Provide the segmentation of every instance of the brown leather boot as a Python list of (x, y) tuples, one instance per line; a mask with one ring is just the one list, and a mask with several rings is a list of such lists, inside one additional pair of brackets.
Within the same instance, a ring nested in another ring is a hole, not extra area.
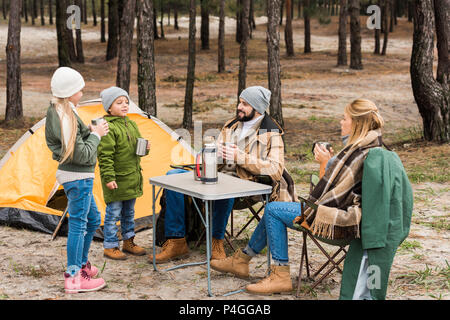
[(285, 294), (291, 294), (293, 289), (290, 273), (289, 265), (285, 266), (271, 266), (271, 271), (270, 275), (257, 283), (253, 284), (247, 285), (246, 290), (249, 293), (253, 294), (268, 295), (276, 293)]
[(131, 254), (139, 256), (145, 255), (146, 253), (145, 249), (139, 246), (134, 243), (134, 237), (131, 238), (123, 241), (123, 243), (122, 250), (125, 252), (131, 253)]
[(211, 260), (210, 264), (211, 268), (217, 271), (225, 273), (227, 272), (231, 273), (240, 278), (249, 278), (249, 263), (252, 257), (244, 253), (239, 249), (231, 256), (221, 260)]
[(105, 247), (104, 252), (104, 256), (111, 259), (116, 260), (126, 260), (127, 258), (127, 257), (117, 246), (116, 248), (106, 249)]
[(226, 255), (223, 243), (224, 240), (222, 239), (219, 240), (219, 239), (212, 238), (212, 245), (211, 260), (215, 259), (216, 260), (226, 259)]
[[(177, 259), (186, 257), (189, 253), (189, 249), (185, 238), (181, 238), (177, 239), (167, 239), (162, 248), (161, 252), (155, 256), (156, 263), (161, 263), (169, 261), (173, 259)], [(149, 262), (152, 263), (153, 261), (153, 255), (149, 255)]]

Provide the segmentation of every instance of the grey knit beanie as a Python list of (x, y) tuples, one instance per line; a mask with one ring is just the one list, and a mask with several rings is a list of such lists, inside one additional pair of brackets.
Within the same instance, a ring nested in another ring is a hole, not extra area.
[(107, 113), (112, 104), (117, 98), (121, 96), (125, 96), (128, 100), (130, 103), (130, 99), (128, 93), (124, 90), (118, 87), (113, 86), (102, 91), (100, 95), (102, 102), (104, 108)]
[(264, 114), (270, 104), (271, 92), (267, 89), (261, 86), (253, 86), (247, 88), (241, 92), (240, 97), (253, 107), (255, 110), (261, 114)]

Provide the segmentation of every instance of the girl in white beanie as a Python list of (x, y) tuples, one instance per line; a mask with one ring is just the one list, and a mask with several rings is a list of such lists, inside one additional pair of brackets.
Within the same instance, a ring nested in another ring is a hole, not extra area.
[(101, 125), (87, 127), (79, 117), (76, 108), (82, 96), (82, 90), (85, 85), (83, 77), (76, 70), (66, 67), (61, 67), (56, 70), (51, 80), (51, 89), (53, 96), (51, 104), (47, 111), (45, 134), (47, 144), (52, 153), (53, 159), (59, 162), (56, 179), (63, 187), (68, 200), (68, 224), (69, 228), (67, 242), (67, 269), (64, 275), (66, 293), (73, 293), (98, 290), (107, 285), (102, 278), (94, 278), (98, 273), (98, 269), (88, 261), (89, 248), (96, 230), (99, 226), (101, 221), (101, 216), (93, 197), (93, 187), (94, 171), (96, 163), (97, 149), (102, 136), (108, 135), (108, 125), (105, 121)]

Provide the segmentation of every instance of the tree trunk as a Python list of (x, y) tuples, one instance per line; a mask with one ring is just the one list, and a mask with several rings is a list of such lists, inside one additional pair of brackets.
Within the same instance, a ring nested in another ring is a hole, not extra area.
[(83, 20), (84, 24), (87, 24), (87, 0), (82, 0), (83, 4), (82, 3), (83, 13)]
[(268, 13), (267, 34), (268, 58), (268, 75), (269, 89), (271, 92), (270, 111), (270, 115), (277, 121), (280, 126), (284, 126), (281, 101), (281, 76), (280, 53), (279, 43), (280, 39), (279, 28), (280, 0), (272, 0), (268, 2), (267, 15)]
[(279, 25), (282, 26), (284, 11), (285, 0), (281, 0), (280, 9), (280, 18)]
[(346, 48), (347, 42), (346, 37), (347, 39), (347, 19), (348, 13), (347, 0), (340, 0), (339, 24), (339, 28), (338, 35), (339, 39), (338, 43), (338, 57), (337, 66), (347, 66), (347, 52)]
[(53, 9), (52, 0), (49, 0), (48, 8), (49, 14), (49, 24), (52, 25), (53, 25)]
[(32, 25), (35, 25), (35, 19), (37, 15), (36, 14), (36, 0), (32, 0), (31, 3), (31, 17)]
[(437, 81), (447, 88), (450, 84), (449, 73), (450, 75), (449, 49), (450, 31), (450, 0), (434, 0), (434, 6), (436, 26), (437, 46), (438, 52), (438, 56)]
[(188, 129), (192, 128), (193, 97), (195, 77), (196, 50), (196, 41), (195, 37), (196, 33), (196, 0), (190, 0), (189, 17), (189, 49), (188, 64), (187, 73), (186, 88), (184, 105), (183, 128)]
[(40, 9), (41, 21), (41, 25), (43, 26), (45, 25), (44, 10), (45, 9), (44, 4), (44, 0), (40, 0)]
[(5, 21), (7, 18), (7, 8), (6, 1), (8, 0), (2, 0), (2, 7), (3, 17)]
[(201, 46), (202, 50), (208, 50), (210, 49), (209, 42), (209, 0), (201, 0)]
[(311, 36), (310, 17), (310, 13), (311, 9), (310, 0), (303, 0), (304, 2), (304, 53), (311, 53)]
[(391, 9), (390, 0), (383, 0), (384, 2), (383, 18), (384, 28), (385, 31), (384, 34), (383, 46), (381, 55), (386, 55), (387, 50), (388, 38), (389, 34), (388, 29), (388, 25), (390, 14)]
[(242, 1), (244, 0), (236, 0), (237, 4), (236, 17), (236, 42), (240, 43), (242, 38)]
[(66, 13), (66, 0), (59, 0), (55, 1), (56, 5), (56, 25), (57, 33), (58, 53), (58, 57), (59, 67), (64, 67), (62, 66), (71, 67), (71, 62), (67, 38)]
[(121, 88), (128, 92), (129, 92), (130, 83), (131, 63), (131, 54), (134, 24), (136, 13), (135, 6), (136, 8), (136, 0), (125, 0), (122, 15), (120, 21), (121, 26), (120, 31), (119, 51), (119, 55), (117, 69), (117, 73), (116, 86)]
[(66, 0), (64, 1), (65, 7), (64, 5), (63, 12), (64, 16), (63, 17), (64, 21), (63, 28), (65, 32), (65, 41), (66, 41), (70, 59), (72, 63), (73, 62), (77, 61), (77, 57), (76, 50), (74, 42), (73, 33), (73, 29), (71, 28), (72, 29), (67, 28), (66, 21), (67, 23), (67, 11), (66, 13), (67, 8), (70, 4), (74, 4), (74, 0)]
[[(28, 0), (22, 0), (23, 2), (23, 11), (25, 19), (25, 22), (28, 23)], [(3, 0), (5, 1), (7, 0)]]
[(360, 0), (349, 0), (349, 9), (351, 20), (350, 18), (351, 44), (351, 57), (350, 68), (359, 70), (363, 69), (362, 61), (361, 46), (361, 41), (360, 10)]
[(239, 58), (239, 64), (238, 87), (237, 100), (239, 104), (239, 97), (241, 92), (246, 88), (247, 66), (248, 51), (249, 31), (249, 20), (250, 0), (243, 0), (242, 3), (243, 7), (242, 8), (242, 36), (240, 45)]
[(11, 0), (9, 14), (8, 37), (6, 49), (7, 62), (6, 60), (7, 77), (6, 90), (7, 88), (6, 110), (5, 119), (6, 121), (22, 119), (23, 117), (22, 94), (21, 73), (20, 50), (20, 43), (21, 23), (20, 16), (22, 1), (12, 1)]
[(225, 72), (225, 0), (220, 0), (220, 4), (219, 25), (218, 48), (218, 72), (221, 73)]
[(96, 1), (94, 0), (92, 0), (91, 4), (92, 8), (93, 20), (93, 25), (96, 26), (97, 26), (97, 16), (95, 4)]
[(157, 12), (156, 5), (154, 5), (153, 21), (154, 27), (154, 37), (155, 39), (159, 39), (160, 38), (158, 34), (157, 21)]
[(137, 18), (138, 22), (137, 37), (138, 35), (137, 45), (138, 85), (139, 107), (149, 114), (156, 117), (157, 113), (155, 63), (154, 47), (153, 8), (154, 5), (153, 0), (141, 0), (137, 2), (138, 10)]
[(174, 28), (177, 30), (179, 30), (178, 19), (178, 6), (176, 3), (174, 6)]
[(410, 70), (413, 93), (420, 113), (423, 121), (424, 138), (429, 141), (447, 142), (450, 141), (450, 115), (449, 111), (450, 91), (433, 78), (434, 36), (435, 30), (434, 19), (433, 0), (414, 0), (414, 26), (413, 45)]
[(285, 34), (285, 38), (286, 52), (287, 56), (294, 56), (294, 45), (293, 40), (292, 19), (292, 0), (286, 0), (286, 17)]
[(102, 43), (106, 42), (106, 38), (105, 33), (106, 33), (105, 18), (105, 0), (101, 0), (101, 43)]
[(413, 0), (408, 0), (408, 22), (412, 22), (413, 21), (414, 11), (414, 7)]
[(160, 30), (160, 35), (161, 39), (165, 39), (165, 36), (163, 22), (164, 15), (163, 0), (161, 0), (160, 3), (161, 13), (160, 26), (161, 32)]
[[(78, 27), (76, 30), (76, 61), (80, 63), (84, 63), (84, 56), (82, 43), (81, 30), (81, 24), (79, 29)], [(81, 0), (77, 0), (76, 3), (79, 7), (81, 4)]]
[(118, 5), (118, 0), (109, 0), (108, 3), (109, 8), (108, 9), (108, 38), (107, 49), (106, 60), (108, 61), (117, 57), (118, 53), (118, 26), (120, 22), (119, 20)]

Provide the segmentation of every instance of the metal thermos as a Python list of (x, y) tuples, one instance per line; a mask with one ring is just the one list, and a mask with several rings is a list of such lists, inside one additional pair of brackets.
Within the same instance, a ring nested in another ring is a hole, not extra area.
[(105, 121), (103, 117), (99, 117), (101, 118), (92, 119), (91, 122), (92, 125), (96, 126), (100, 124)]
[(147, 152), (148, 140), (147, 140), (143, 138), (138, 138), (137, 140), (136, 151), (136, 155), (141, 156), (145, 156)]
[(214, 139), (205, 139), (204, 146), (202, 150), (202, 164), (201, 173), (202, 171), (201, 179), (202, 183), (207, 184), (215, 184), (218, 182), (217, 159), (217, 146)]

